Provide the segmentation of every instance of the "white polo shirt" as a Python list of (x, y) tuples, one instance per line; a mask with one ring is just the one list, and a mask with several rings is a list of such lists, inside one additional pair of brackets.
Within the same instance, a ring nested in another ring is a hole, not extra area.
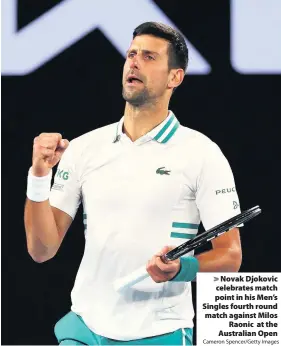
[(180, 125), (174, 114), (170, 111), (165, 121), (144, 136), (133, 142), (122, 132), (123, 118), (117, 123), (97, 129), (71, 141), (59, 164), (50, 198), (51, 205), (62, 210), (74, 218), (79, 205), (82, 200), (84, 211), (85, 235), (85, 250), (71, 295), (73, 311), (82, 317), (87, 326), (94, 332), (102, 336), (118, 340), (132, 340), (171, 332), (180, 328), (193, 327), (193, 309), (190, 283), (167, 282), (156, 284), (150, 277), (122, 293), (115, 292), (113, 286), (115, 280), (128, 274), (143, 265), (165, 245), (178, 245), (194, 237), (197, 233), (201, 220), (206, 230), (241, 212), (231, 169), (228, 162), (217, 145), (204, 135), (199, 132)]

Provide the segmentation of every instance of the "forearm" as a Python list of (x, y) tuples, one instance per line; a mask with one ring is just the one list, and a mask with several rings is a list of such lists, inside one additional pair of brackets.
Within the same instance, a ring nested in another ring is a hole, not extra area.
[(27, 241), (28, 251), (31, 256), (36, 262), (40, 262), (44, 261), (53, 257), (57, 251), (60, 243), (59, 234), (53, 213), (50, 205), (48, 200), (41, 202), (33, 202), (27, 198), (25, 208), (24, 219)]
[(210, 250), (195, 256), (199, 262), (199, 272), (238, 272), (240, 268), (242, 260), (241, 250), (237, 248), (217, 248)]

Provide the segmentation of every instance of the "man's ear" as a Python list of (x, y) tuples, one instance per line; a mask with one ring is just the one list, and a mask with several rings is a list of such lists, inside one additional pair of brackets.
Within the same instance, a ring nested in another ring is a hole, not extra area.
[(168, 87), (171, 88), (177, 88), (182, 82), (185, 76), (183, 69), (172, 69), (170, 72), (169, 80), (168, 83)]

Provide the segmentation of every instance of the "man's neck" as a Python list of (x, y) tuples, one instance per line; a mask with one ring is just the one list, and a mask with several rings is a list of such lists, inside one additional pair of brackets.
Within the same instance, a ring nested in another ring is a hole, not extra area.
[(168, 114), (168, 107), (159, 107), (155, 106), (139, 108), (133, 107), (127, 102), (126, 104), (124, 118), (124, 131), (129, 138), (134, 142), (135, 141), (149, 132), (161, 123), (167, 118)]

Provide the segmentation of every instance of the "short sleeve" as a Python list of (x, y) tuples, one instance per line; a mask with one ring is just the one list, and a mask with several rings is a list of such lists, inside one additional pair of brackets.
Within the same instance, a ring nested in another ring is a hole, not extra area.
[(51, 206), (55, 207), (65, 212), (69, 215), (74, 219), (78, 208), (81, 202), (81, 190), (78, 177), (76, 161), (79, 156), (75, 152), (72, 141), (69, 146), (63, 154), (54, 177), (54, 182), (52, 186), (49, 200)]
[(200, 217), (205, 230), (208, 230), (213, 227), (240, 213), (240, 205), (238, 195), (236, 189), (234, 177), (228, 161), (218, 146), (213, 141), (205, 153), (205, 157), (200, 174), (197, 181), (196, 202)]

